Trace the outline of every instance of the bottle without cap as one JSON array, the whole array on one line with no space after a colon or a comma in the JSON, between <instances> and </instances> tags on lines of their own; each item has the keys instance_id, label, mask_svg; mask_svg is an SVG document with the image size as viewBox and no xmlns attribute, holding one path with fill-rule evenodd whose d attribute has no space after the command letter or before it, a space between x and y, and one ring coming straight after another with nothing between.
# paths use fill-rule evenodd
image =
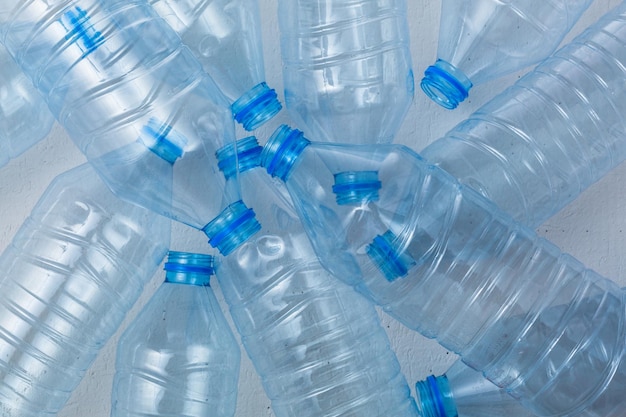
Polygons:
<instances>
[{"instance_id":1,"label":"bottle without cap","mask_svg":"<svg viewBox=\"0 0 626 417\"><path fill-rule=\"evenodd\" d=\"M44 97L54 115L110 188L121 197L196 228L201 229L226 211L231 204L241 204L236 180L227 182L217 168L215 151L235 139L234 124L228 101L178 36L144 0L66 0L50 3L34 0L22 1L10 0L1 4L7 14L0 13L0 19L5 19L0 35L8 50Z\"/></svg>"},{"instance_id":2,"label":"bottle without cap","mask_svg":"<svg viewBox=\"0 0 626 417\"><path fill-rule=\"evenodd\" d=\"M150 3L161 17L180 35L184 43L190 48L205 70L214 80L229 100L234 117L247 130L253 130L265 123L280 111L281 105L274 90L270 88L265 81L258 0L150 0Z\"/></svg>"},{"instance_id":3,"label":"bottle without cap","mask_svg":"<svg viewBox=\"0 0 626 417\"><path fill-rule=\"evenodd\" d=\"M33 86L30 80L25 76L9 54L4 46L0 44L0 167L6 165L10 160L15 158L46 137L51 130L54 120L44 100Z\"/></svg>"},{"instance_id":4,"label":"bottle without cap","mask_svg":"<svg viewBox=\"0 0 626 417\"><path fill-rule=\"evenodd\" d=\"M584 190L626 159L626 101L622 99L626 92L626 2L622 2L535 69L421 152L422 156L489 198L515 219L531 227L537 227L575 198Z\"/></svg>"},{"instance_id":5,"label":"bottle without cap","mask_svg":"<svg viewBox=\"0 0 626 417\"><path fill-rule=\"evenodd\" d=\"M592 2L592 0L515 0L507 1L485 0L443 0L440 19L437 61L425 71L421 84L423 91L437 103L446 108L453 109L467 97L471 87L527 67L538 62L553 52L565 36Z\"/></svg>"},{"instance_id":6,"label":"bottle without cap","mask_svg":"<svg viewBox=\"0 0 626 417\"><path fill-rule=\"evenodd\" d=\"M294 121L316 140L346 143L387 143L392 141L408 110L414 94L414 80L410 55L406 0L360 0L347 2L340 0L279 0L278 7L286 107Z\"/></svg>"},{"instance_id":7,"label":"bottle without cap","mask_svg":"<svg viewBox=\"0 0 626 417\"><path fill-rule=\"evenodd\" d=\"M0 415L8 417L30 417L55 416L67 401L100 350L117 329L166 254L169 242L170 224L169 220L137 206L123 202L112 194L89 165L85 164L58 176L50 185L0 258L2 276L0 283Z\"/></svg>"},{"instance_id":8,"label":"bottle without cap","mask_svg":"<svg viewBox=\"0 0 626 417\"><path fill-rule=\"evenodd\" d=\"M113 384L111 417L169 416L192 417L231 417L235 414L240 361L240 350L210 286L210 278L213 273L213 259L210 255L171 251L165 264L166 279L119 339L116 356L116 371Z\"/></svg>"},{"instance_id":9,"label":"bottle without cap","mask_svg":"<svg viewBox=\"0 0 626 417\"><path fill-rule=\"evenodd\" d=\"M473 189L462 185L446 172L428 163L408 148L394 145L358 146L311 143L300 132L282 126L265 145L261 160L268 172L284 181L320 260L333 274L354 286L408 327L436 340L447 349L460 355L466 363L522 401L525 407L539 415L576 415L584 410L592 415L620 416L624 403L614 401L626 383L624 316L626 299L615 283L586 268L578 261L514 220ZM549 314L550 307L566 305L562 315Z\"/></svg>"},{"instance_id":10,"label":"bottle without cap","mask_svg":"<svg viewBox=\"0 0 626 417\"><path fill-rule=\"evenodd\" d=\"M257 163L261 148L254 137L237 142L237 156L231 146L220 151L221 167L226 175L233 175L239 166L243 194L257 214L263 227L235 251L218 259L216 274L245 348L261 378L267 395L271 400L274 413L277 417L337 417L341 416L380 417L394 416L417 417L417 411L409 389L374 306L350 287L330 276L319 263L287 194Z\"/></svg>"}]
</instances>

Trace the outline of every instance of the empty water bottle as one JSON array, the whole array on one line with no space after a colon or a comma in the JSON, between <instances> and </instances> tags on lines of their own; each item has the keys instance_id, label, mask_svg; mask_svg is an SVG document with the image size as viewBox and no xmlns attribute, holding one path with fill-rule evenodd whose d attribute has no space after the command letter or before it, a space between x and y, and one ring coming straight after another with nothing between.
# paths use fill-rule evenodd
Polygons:
<instances>
[{"instance_id":1,"label":"empty water bottle","mask_svg":"<svg viewBox=\"0 0 626 417\"><path fill-rule=\"evenodd\" d=\"M33 86L31 82L24 74L7 52L5 47L0 44L0 167L6 165L11 159L15 158L46 137L51 130L54 120L53 116L49 111L45 102Z\"/></svg>"},{"instance_id":2,"label":"empty water bottle","mask_svg":"<svg viewBox=\"0 0 626 417\"><path fill-rule=\"evenodd\" d=\"M234 118L247 130L252 130L262 125L280 111L281 105L274 90L268 87L265 81L258 0L149 0L153 7L181 37L201 63L204 69L216 82L224 94L228 97Z\"/></svg>"},{"instance_id":3,"label":"empty water bottle","mask_svg":"<svg viewBox=\"0 0 626 417\"><path fill-rule=\"evenodd\" d=\"M555 50L563 38L587 8L594 0L556 0L547 2L540 0L515 0L507 1L481 0L442 0L437 61L425 71L421 84L423 91L437 103L446 108L453 109L466 98L471 87L537 63Z\"/></svg>"},{"instance_id":4,"label":"empty water bottle","mask_svg":"<svg viewBox=\"0 0 626 417\"><path fill-rule=\"evenodd\" d=\"M266 144L261 159L268 172L284 181L320 260L336 276L349 282L398 320L460 355L466 363L521 400L528 409L539 415L575 415L583 410L597 416L621 415L623 407L622 393L626 386L626 360L622 361L626 339L624 294L613 282L600 276L508 216L482 195L461 184L443 170L427 163L408 148L394 145L358 146L311 143L299 132L282 125ZM548 313L553 306L565 306L561 315Z\"/></svg>"},{"instance_id":5,"label":"empty water bottle","mask_svg":"<svg viewBox=\"0 0 626 417\"><path fill-rule=\"evenodd\" d=\"M295 121L307 131L307 135L320 141L363 143L383 143L392 141L406 114L414 94L414 83L409 46L406 0L360 0L347 2L340 0L279 0L278 7L286 107Z\"/></svg>"},{"instance_id":6,"label":"empty water bottle","mask_svg":"<svg viewBox=\"0 0 626 417\"><path fill-rule=\"evenodd\" d=\"M174 32L144 0L67 0L51 3L34 0L23 2L12 0L2 2L0 14L5 23L0 34L7 48L47 101L54 115L112 190L121 197L201 230L213 219L231 219L233 208L245 212L235 180L226 182L217 165L215 150L235 140L234 124L227 100Z\"/></svg>"},{"instance_id":7,"label":"empty water bottle","mask_svg":"<svg viewBox=\"0 0 626 417\"><path fill-rule=\"evenodd\" d=\"M458 360L441 376L429 376L424 380L416 383L417 401L421 416L426 417L500 417L504 416L521 417L531 417L535 415L527 410L514 398L505 391L489 381L479 372L465 365L462 361Z\"/></svg>"},{"instance_id":8,"label":"empty water bottle","mask_svg":"<svg viewBox=\"0 0 626 417\"><path fill-rule=\"evenodd\" d=\"M149 416L220 417L232 417L235 413L240 361L239 347L209 285L210 278L213 273L213 258L208 255L180 252L170 252L164 268L166 272L165 281L120 338L117 349L116 370L113 385L111 416L118 417Z\"/></svg>"},{"instance_id":9,"label":"empty water bottle","mask_svg":"<svg viewBox=\"0 0 626 417\"><path fill-rule=\"evenodd\" d=\"M229 255L218 260L216 274L245 348L259 374L277 417L400 416L418 416L409 388L372 304L349 287L330 276L319 263L287 195L263 169L257 167L261 148L253 137L239 141L236 155L233 147L224 148L219 154L224 175L233 175L239 166L242 191L263 224L261 231Z\"/></svg>"},{"instance_id":10,"label":"empty water bottle","mask_svg":"<svg viewBox=\"0 0 626 417\"><path fill-rule=\"evenodd\" d=\"M112 194L89 165L82 165L57 177L48 188L0 258L1 277L0 282L0 414L9 417L30 417L55 416L69 398L102 347L118 327L167 252L170 231L169 220L137 206L125 203Z\"/></svg>"},{"instance_id":11,"label":"empty water bottle","mask_svg":"<svg viewBox=\"0 0 626 417\"><path fill-rule=\"evenodd\" d=\"M626 101L622 99L626 92L626 3L622 3L531 72L442 137L424 149L421 154L427 160L438 165L467 185L482 193L517 220L532 227L536 227L578 196L583 191L626 158Z\"/></svg>"}]
</instances>

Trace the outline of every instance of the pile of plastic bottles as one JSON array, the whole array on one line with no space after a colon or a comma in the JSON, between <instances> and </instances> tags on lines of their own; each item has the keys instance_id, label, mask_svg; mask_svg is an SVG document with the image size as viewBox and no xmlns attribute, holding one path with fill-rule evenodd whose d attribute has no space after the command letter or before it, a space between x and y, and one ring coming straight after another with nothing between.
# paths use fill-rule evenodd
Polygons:
<instances>
[{"instance_id":1,"label":"pile of plastic bottles","mask_svg":"<svg viewBox=\"0 0 626 417\"><path fill-rule=\"evenodd\" d=\"M539 236L534 230L626 159L626 2L579 0L441 0L437 55L431 67L411 47L419 31L408 19L419 6L400 0L280 0L271 5L255 0L4 0L0 6L0 164L15 167L33 146L45 147L52 128L69 138L61 154L76 155L85 163L51 161L72 169L44 181L50 183L0 255L0 416L13 417L69 415L83 400L76 390L108 342L115 356L102 359L108 376L96 390L107 393L105 406L92 405L77 413L120 417L272 415L286 417L622 416L626 383L626 297L619 285ZM457 359L447 372L418 381L405 378L406 361L427 370L424 358L405 354L400 360L379 313L402 332L430 338ZM265 14L277 14L280 62L268 68L281 71L282 81L264 65ZM240 389L257 377L269 402L246 404ZM414 111L431 115L431 126L406 127ZM585 13L595 7L589 27L575 36L568 34ZM442 133L418 153L420 129ZM457 125L439 126L438 115L452 111L459 113ZM492 96L488 86L509 87Z\"/></svg>"}]
</instances>

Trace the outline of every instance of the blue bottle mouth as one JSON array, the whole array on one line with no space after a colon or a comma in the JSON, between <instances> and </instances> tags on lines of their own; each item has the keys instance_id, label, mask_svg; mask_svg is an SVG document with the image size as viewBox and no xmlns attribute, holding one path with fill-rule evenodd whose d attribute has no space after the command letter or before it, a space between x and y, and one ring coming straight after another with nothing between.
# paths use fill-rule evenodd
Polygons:
<instances>
[{"instance_id":1,"label":"blue bottle mouth","mask_svg":"<svg viewBox=\"0 0 626 417\"><path fill-rule=\"evenodd\" d=\"M424 417L458 417L458 411L451 393L448 378L444 375L436 377L432 375L425 379L416 383L417 401L420 414Z\"/></svg>"},{"instance_id":2,"label":"blue bottle mouth","mask_svg":"<svg viewBox=\"0 0 626 417\"><path fill-rule=\"evenodd\" d=\"M168 255L168 259L164 266L166 273L166 277L165 281L171 283L192 285L205 286L209 286L210 278L214 274L213 257L209 255L184 252L170 251Z\"/></svg>"},{"instance_id":3,"label":"blue bottle mouth","mask_svg":"<svg viewBox=\"0 0 626 417\"><path fill-rule=\"evenodd\" d=\"M378 178L378 171L346 171L334 175L335 183L332 188L333 191L336 195L336 200L338 205L352 205L365 204L372 201L377 201L379 197L378 191L381 187L381 183Z\"/></svg>"},{"instance_id":4,"label":"blue bottle mouth","mask_svg":"<svg viewBox=\"0 0 626 417\"><path fill-rule=\"evenodd\" d=\"M301 131L291 128L286 125L281 125L276 130L263 148L261 155L261 166L265 168L269 174L280 179L284 182L287 181L289 175L296 161L301 153L311 142L306 139Z\"/></svg>"},{"instance_id":5,"label":"blue bottle mouth","mask_svg":"<svg viewBox=\"0 0 626 417\"><path fill-rule=\"evenodd\" d=\"M466 99L473 84L463 72L444 60L438 59L435 64L427 68L421 83L421 87L425 94L438 104L447 109L455 109L460 103Z\"/></svg>"},{"instance_id":6,"label":"blue bottle mouth","mask_svg":"<svg viewBox=\"0 0 626 417\"><path fill-rule=\"evenodd\" d=\"M389 230L382 235L376 236L370 244L366 247L366 252L370 258L383 274L388 281L391 282L399 278L407 275L409 269L416 265L416 261L409 255L400 251L398 247L398 238Z\"/></svg>"},{"instance_id":7,"label":"blue bottle mouth","mask_svg":"<svg viewBox=\"0 0 626 417\"><path fill-rule=\"evenodd\" d=\"M216 157L218 161L218 167L223 173L226 179L230 179L236 175L237 171L244 172L253 168L260 166L260 158L262 149L255 136L251 136L238 140L236 144L231 143L216 151Z\"/></svg>"},{"instance_id":8,"label":"blue bottle mouth","mask_svg":"<svg viewBox=\"0 0 626 417\"><path fill-rule=\"evenodd\" d=\"M142 129L139 140L149 149L155 154L170 164L174 164L176 160L182 156L184 152L184 148L187 143L187 139L183 136L179 134L168 124L159 122L156 118L151 118L148 122Z\"/></svg>"},{"instance_id":9,"label":"blue bottle mouth","mask_svg":"<svg viewBox=\"0 0 626 417\"><path fill-rule=\"evenodd\" d=\"M230 106L235 120L243 126L245 130L250 131L255 129L265 123L277 114L283 108L277 97L275 90L270 88L265 82L261 82L250 89L239 98Z\"/></svg>"},{"instance_id":10,"label":"blue bottle mouth","mask_svg":"<svg viewBox=\"0 0 626 417\"><path fill-rule=\"evenodd\" d=\"M202 229L209 239L209 244L213 247L218 249L222 255L227 256L250 238L255 233L261 229L261 225L257 220L254 211L246 207L242 201L238 200L226 208L214 219Z\"/></svg>"}]
</instances>

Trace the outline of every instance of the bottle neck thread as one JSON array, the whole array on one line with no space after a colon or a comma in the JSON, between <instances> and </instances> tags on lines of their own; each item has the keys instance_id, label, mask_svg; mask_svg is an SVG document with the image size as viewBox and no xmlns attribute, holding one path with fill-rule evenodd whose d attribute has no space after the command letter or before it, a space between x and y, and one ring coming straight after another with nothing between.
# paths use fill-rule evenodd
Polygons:
<instances>
[{"instance_id":1,"label":"bottle neck thread","mask_svg":"<svg viewBox=\"0 0 626 417\"><path fill-rule=\"evenodd\" d=\"M270 88L265 82L261 82L250 89L239 98L230 106L235 120L243 126L245 130L250 131L255 129L262 125L275 116L282 108L282 106L277 97L275 90Z\"/></svg>"},{"instance_id":2,"label":"bottle neck thread","mask_svg":"<svg viewBox=\"0 0 626 417\"><path fill-rule=\"evenodd\" d=\"M332 188L333 191L336 195L336 201L338 205L354 205L365 204L379 199L378 191L381 187L381 181L378 180L378 171L346 171L334 175L335 183Z\"/></svg>"},{"instance_id":3,"label":"bottle neck thread","mask_svg":"<svg viewBox=\"0 0 626 417\"><path fill-rule=\"evenodd\" d=\"M468 97L469 91L473 85L469 78L460 70L444 60L438 59L435 64L427 68L421 83L421 87L425 94L438 104L447 109L454 109L463 101Z\"/></svg>"},{"instance_id":4,"label":"bottle neck thread","mask_svg":"<svg viewBox=\"0 0 626 417\"><path fill-rule=\"evenodd\" d=\"M148 122L142 129L140 137L140 142L158 156L169 163L174 164L176 160L183 155L183 150L187 142L186 138L175 131L169 124L161 123L153 117Z\"/></svg>"},{"instance_id":5,"label":"bottle neck thread","mask_svg":"<svg viewBox=\"0 0 626 417\"><path fill-rule=\"evenodd\" d=\"M284 182L287 180L292 169L299 156L310 143L304 136L301 131L282 125L274 132L264 147L261 156L261 164L267 171L271 175L280 179Z\"/></svg>"},{"instance_id":6,"label":"bottle neck thread","mask_svg":"<svg viewBox=\"0 0 626 417\"><path fill-rule=\"evenodd\" d=\"M383 274L387 280L391 282L399 278L407 275L409 269L417 264L409 254L400 252L397 237L389 230L382 235L377 235L367 247L366 252L370 258Z\"/></svg>"},{"instance_id":7,"label":"bottle neck thread","mask_svg":"<svg viewBox=\"0 0 626 417\"><path fill-rule=\"evenodd\" d=\"M447 377L444 375L436 377L432 375L425 379L416 383L416 391L418 395L418 408L422 417L458 417L458 412L452 395Z\"/></svg>"},{"instance_id":8,"label":"bottle neck thread","mask_svg":"<svg viewBox=\"0 0 626 417\"><path fill-rule=\"evenodd\" d=\"M181 284L204 286L209 286L210 278L214 273L213 262L213 257L209 255L193 253L170 251L168 255L168 259L164 266L166 273L165 282Z\"/></svg>"},{"instance_id":9,"label":"bottle neck thread","mask_svg":"<svg viewBox=\"0 0 626 417\"><path fill-rule=\"evenodd\" d=\"M256 167L260 166L260 157L262 149L255 136L250 136L239 140L234 144L229 144L215 152L216 154L219 169L223 172L227 180L235 176L238 169L240 173Z\"/></svg>"},{"instance_id":10,"label":"bottle neck thread","mask_svg":"<svg viewBox=\"0 0 626 417\"><path fill-rule=\"evenodd\" d=\"M222 255L227 256L250 238L255 233L261 229L261 225L257 220L254 211L246 207L243 201L239 200L226 208L214 219L202 229L209 239L209 244L213 247L218 249Z\"/></svg>"}]
</instances>

